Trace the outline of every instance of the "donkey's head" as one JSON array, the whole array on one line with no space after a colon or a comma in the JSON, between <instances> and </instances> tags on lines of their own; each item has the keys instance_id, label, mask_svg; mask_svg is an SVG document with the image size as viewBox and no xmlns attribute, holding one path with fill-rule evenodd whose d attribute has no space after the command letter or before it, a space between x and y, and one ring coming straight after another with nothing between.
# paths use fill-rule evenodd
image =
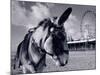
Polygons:
<instances>
[{"instance_id":1,"label":"donkey's head","mask_svg":"<svg viewBox=\"0 0 100 75\"><path fill-rule=\"evenodd\" d=\"M56 19L55 17L53 21L50 19L46 19L42 21L39 23L39 27L37 28L37 32L34 34L37 34L33 36L38 44L38 46L42 47L45 51L45 52L51 56L52 56L52 57L54 60L56 64L56 65L63 66L67 63L68 59L68 50L67 52L64 48L64 44L66 41L66 35L64 27L64 23L68 18L71 12L72 12L72 8L68 8L60 17ZM38 36L38 40L37 38Z\"/></svg>"}]
</instances>

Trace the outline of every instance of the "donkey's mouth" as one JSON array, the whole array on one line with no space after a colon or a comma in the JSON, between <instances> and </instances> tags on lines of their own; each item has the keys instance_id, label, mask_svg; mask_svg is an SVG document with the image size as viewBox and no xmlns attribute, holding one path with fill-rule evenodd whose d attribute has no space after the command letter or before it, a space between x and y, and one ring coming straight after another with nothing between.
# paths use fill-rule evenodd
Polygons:
<instances>
[{"instance_id":1,"label":"donkey's mouth","mask_svg":"<svg viewBox=\"0 0 100 75\"><path fill-rule=\"evenodd\" d=\"M66 65L66 63L62 63L62 62L57 56L53 56L54 61L57 67L58 66L62 66L62 67Z\"/></svg>"},{"instance_id":2,"label":"donkey's mouth","mask_svg":"<svg viewBox=\"0 0 100 75\"><path fill-rule=\"evenodd\" d=\"M63 50L57 50L56 53L54 53L53 57L52 57L55 62L56 65L58 66L62 66L62 67L66 65L68 62L69 51L65 50L67 51Z\"/></svg>"}]
</instances>

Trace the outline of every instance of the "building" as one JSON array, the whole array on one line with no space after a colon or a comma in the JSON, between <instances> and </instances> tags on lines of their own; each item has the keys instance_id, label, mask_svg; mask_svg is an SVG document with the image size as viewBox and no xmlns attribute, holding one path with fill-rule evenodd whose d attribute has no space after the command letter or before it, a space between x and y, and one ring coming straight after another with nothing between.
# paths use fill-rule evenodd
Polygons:
<instances>
[{"instance_id":1,"label":"building","mask_svg":"<svg viewBox=\"0 0 100 75\"><path fill-rule=\"evenodd\" d=\"M88 40L84 40L78 41L72 41L67 43L68 45L68 49L70 50L75 50L76 51L83 50L81 51L86 50L95 50L96 48L96 39L92 39Z\"/></svg>"}]
</instances>

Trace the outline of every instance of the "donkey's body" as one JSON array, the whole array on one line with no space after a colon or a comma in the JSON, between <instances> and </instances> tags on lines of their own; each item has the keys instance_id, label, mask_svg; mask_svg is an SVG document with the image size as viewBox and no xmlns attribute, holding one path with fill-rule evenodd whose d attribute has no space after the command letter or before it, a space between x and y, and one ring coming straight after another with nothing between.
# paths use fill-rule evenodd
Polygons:
<instances>
[{"instance_id":1,"label":"donkey's body","mask_svg":"<svg viewBox=\"0 0 100 75\"><path fill-rule=\"evenodd\" d=\"M43 69L46 64L45 60L46 58L46 54L50 55L54 61L55 61L56 65L61 66L63 66L67 64L68 60L69 51L64 49L64 45L67 39L66 40L66 35L64 27L64 23L68 18L72 10L73 9L69 8L61 15L61 17L54 22L54 21L52 22L50 18L47 18L40 22L37 27L35 27L33 31L31 31L27 34L26 35L23 41L19 44L16 56L16 62L15 66L20 67L22 64L22 67L23 73L27 73L27 71L32 72L30 73L37 72L42 72Z\"/></svg>"},{"instance_id":2,"label":"donkey's body","mask_svg":"<svg viewBox=\"0 0 100 75\"><path fill-rule=\"evenodd\" d=\"M33 42L33 39L32 41L33 43L30 43L30 42L33 32L29 32L28 35L27 33L24 39L18 46L16 55L15 60L16 64L15 62L14 68L22 68L23 73L27 73L30 72L28 73L37 72L39 71L40 73L42 71L42 67L45 66L46 66L45 60L45 56L46 54L42 52L40 52L40 48L37 47L35 42ZM33 48L32 47L32 51L31 48L29 51L29 45L31 44ZM37 60L35 59L38 58Z\"/></svg>"}]
</instances>

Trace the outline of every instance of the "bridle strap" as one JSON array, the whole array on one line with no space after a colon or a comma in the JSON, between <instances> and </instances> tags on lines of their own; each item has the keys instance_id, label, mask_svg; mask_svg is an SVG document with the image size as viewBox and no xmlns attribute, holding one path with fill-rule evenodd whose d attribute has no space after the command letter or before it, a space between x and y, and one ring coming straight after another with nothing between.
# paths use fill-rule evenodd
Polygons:
<instances>
[{"instance_id":1,"label":"bridle strap","mask_svg":"<svg viewBox=\"0 0 100 75\"><path fill-rule=\"evenodd\" d=\"M38 47L40 51L41 52L47 54L51 56L53 56L53 54L46 52L44 48L43 50L41 47Z\"/></svg>"},{"instance_id":2,"label":"bridle strap","mask_svg":"<svg viewBox=\"0 0 100 75\"><path fill-rule=\"evenodd\" d=\"M40 53L44 53L47 54L51 56L53 56L53 54L46 52L44 48L43 50L43 48L38 46L33 37L32 40L35 44L35 47L38 48ZM47 39L49 37L48 35Z\"/></svg>"}]
</instances>

